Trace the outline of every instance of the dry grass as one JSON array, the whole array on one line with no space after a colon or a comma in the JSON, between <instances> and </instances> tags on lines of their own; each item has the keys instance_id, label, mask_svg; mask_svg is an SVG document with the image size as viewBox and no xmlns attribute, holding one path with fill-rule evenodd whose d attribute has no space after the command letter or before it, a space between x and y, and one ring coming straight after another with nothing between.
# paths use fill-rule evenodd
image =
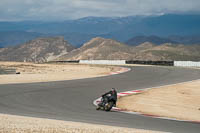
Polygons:
<instances>
[{"instance_id":1,"label":"dry grass","mask_svg":"<svg viewBox=\"0 0 200 133\"><path fill-rule=\"evenodd\" d=\"M156 131L152 131L137 129L124 128L108 126L98 125L82 123L74 122L70 122L55 120L44 119L27 117L17 116L10 115L6 115L0 114L0 133L154 133Z\"/></svg>"},{"instance_id":2,"label":"dry grass","mask_svg":"<svg viewBox=\"0 0 200 133\"><path fill-rule=\"evenodd\" d=\"M141 94L124 97L120 98L118 103L118 107L121 108L132 111L161 116L180 119L182 120L199 121L200 121L200 80L199 80L197 81L196 81L185 83L175 85L167 86L159 88L155 88L148 90Z\"/></svg>"}]
</instances>

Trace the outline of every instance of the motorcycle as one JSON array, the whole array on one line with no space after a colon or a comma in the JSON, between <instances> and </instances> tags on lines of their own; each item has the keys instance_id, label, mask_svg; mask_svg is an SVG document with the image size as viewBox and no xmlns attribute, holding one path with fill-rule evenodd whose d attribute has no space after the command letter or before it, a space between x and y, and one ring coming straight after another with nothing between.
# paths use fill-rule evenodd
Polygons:
<instances>
[{"instance_id":1,"label":"motorcycle","mask_svg":"<svg viewBox=\"0 0 200 133\"><path fill-rule=\"evenodd\" d=\"M98 104L96 110L99 110L110 111L114 105L114 101L112 100L110 100L109 96L103 96L101 99L100 103Z\"/></svg>"}]
</instances>

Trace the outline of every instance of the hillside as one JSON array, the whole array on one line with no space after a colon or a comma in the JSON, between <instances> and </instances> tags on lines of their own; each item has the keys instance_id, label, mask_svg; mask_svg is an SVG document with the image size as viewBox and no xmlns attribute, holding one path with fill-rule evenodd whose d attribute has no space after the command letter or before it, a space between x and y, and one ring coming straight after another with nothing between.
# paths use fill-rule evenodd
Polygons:
<instances>
[{"instance_id":1,"label":"hillside","mask_svg":"<svg viewBox=\"0 0 200 133\"><path fill-rule=\"evenodd\" d=\"M99 38L95 38L84 44L81 48L75 49L72 51L58 58L58 60L68 60L93 59L100 60L98 59L112 60L116 59L133 60L153 60L157 61L158 60L192 60L196 61L200 60L200 46L198 45L180 45L176 44L166 43L159 45L155 45L151 43L147 42L141 44L137 46L129 46L121 43L114 40L101 38L97 37Z\"/></svg>"},{"instance_id":2,"label":"hillside","mask_svg":"<svg viewBox=\"0 0 200 133\"><path fill-rule=\"evenodd\" d=\"M186 45L195 44L200 44L200 36L194 35L184 36L172 35L167 38L171 40L172 40L181 44L188 44Z\"/></svg>"},{"instance_id":3,"label":"hillside","mask_svg":"<svg viewBox=\"0 0 200 133\"><path fill-rule=\"evenodd\" d=\"M153 35L149 36L137 36L133 37L127 41L125 43L132 46L135 46L145 42L148 42L158 45L165 43L182 44L191 45L196 44L200 44L200 36L195 35L185 36L172 35L168 37L161 37Z\"/></svg>"},{"instance_id":4,"label":"hillside","mask_svg":"<svg viewBox=\"0 0 200 133\"><path fill-rule=\"evenodd\" d=\"M137 36L135 37L134 37L130 39L126 42L126 44L134 46L147 42L148 42L158 45L165 43L174 43L174 44L178 43L178 42L171 40L170 39L156 36Z\"/></svg>"},{"instance_id":5,"label":"hillside","mask_svg":"<svg viewBox=\"0 0 200 133\"><path fill-rule=\"evenodd\" d=\"M3 61L16 61L35 62L44 62L52 60L60 56L69 52L75 48L69 44L69 43L65 41L63 37L48 37L46 38L38 38L34 40L28 42L24 44L13 47L3 48L0 49L0 60Z\"/></svg>"},{"instance_id":6,"label":"hillside","mask_svg":"<svg viewBox=\"0 0 200 133\"><path fill-rule=\"evenodd\" d=\"M132 54L136 53L135 52L131 47L121 43L114 40L97 37L98 38L93 38L93 39L86 43L80 48L76 49L58 59L63 60L72 60L89 59L98 59L96 60L105 59L131 59Z\"/></svg>"},{"instance_id":7,"label":"hillside","mask_svg":"<svg viewBox=\"0 0 200 133\"><path fill-rule=\"evenodd\" d=\"M148 58L148 59L153 60L169 60L186 61L200 61L200 46L198 45L180 45L182 44L177 45L168 43L164 43L166 44L162 44L162 45L143 48L143 49L138 51L138 58L140 59L144 59L144 60ZM142 46L140 45L135 48Z\"/></svg>"},{"instance_id":8,"label":"hillside","mask_svg":"<svg viewBox=\"0 0 200 133\"><path fill-rule=\"evenodd\" d=\"M139 45L135 46L130 46L111 39L107 39L98 37L92 39L86 43L81 47L76 49L72 46L66 41L65 41L63 37L49 37L45 38L38 38L21 45L16 46L14 47L0 48L0 61L15 61L38 62L43 62L55 60L82 60L80 59L87 60L122 60L120 59L127 60L152 60L156 61L161 60L183 60L200 61L200 45L185 45L179 44L165 43L158 45L149 42L145 42Z\"/></svg>"}]
</instances>

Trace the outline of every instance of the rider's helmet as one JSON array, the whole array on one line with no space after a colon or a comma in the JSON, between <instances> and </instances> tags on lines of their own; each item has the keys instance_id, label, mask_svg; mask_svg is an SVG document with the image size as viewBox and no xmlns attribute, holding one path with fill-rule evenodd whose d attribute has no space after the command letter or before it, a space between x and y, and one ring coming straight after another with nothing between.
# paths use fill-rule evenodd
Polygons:
<instances>
[{"instance_id":1,"label":"rider's helmet","mask_svg":"<svg viewBox=\"0 0 200 133\"><path fill-rule=\"evenodd\" d=\"M112 92L117 90L114 89L116 88L112 88L111 90Z\"/></svg>"}]
</instances>

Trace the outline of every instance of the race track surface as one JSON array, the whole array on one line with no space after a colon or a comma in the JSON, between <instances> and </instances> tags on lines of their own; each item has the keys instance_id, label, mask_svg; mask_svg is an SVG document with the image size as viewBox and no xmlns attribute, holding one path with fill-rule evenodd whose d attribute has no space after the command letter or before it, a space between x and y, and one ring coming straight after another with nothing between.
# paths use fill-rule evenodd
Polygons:
<instances>
[{"instance_id":1,"label":"race track surface","mask_svg":"<svg viewBox=\"0 0 200 133\"><path fill-rule=\"evenodd\" d=\"M182 133L198 133L200 130L200 124L187 122L181 122L170 120L157 119L153 118L136 115L127 114L118 112L112 112L96 111L95 106L91 103L98 97L105 92L110 90L110 88L115 87L119 92L137 89L152 87L193 80L200 78L200 70L182 68L168 67L141 67L131 67L132 70L129 72L117 75L95 78L77 80L65 81L42 83L17 84L9 85L0 85L0 113L12 114L17 115L38 117L56 119L70 121L74 121L92 123L110 125L134 128L138 128L152 130L173 132Z\"/></svg>"}]
</instances>

